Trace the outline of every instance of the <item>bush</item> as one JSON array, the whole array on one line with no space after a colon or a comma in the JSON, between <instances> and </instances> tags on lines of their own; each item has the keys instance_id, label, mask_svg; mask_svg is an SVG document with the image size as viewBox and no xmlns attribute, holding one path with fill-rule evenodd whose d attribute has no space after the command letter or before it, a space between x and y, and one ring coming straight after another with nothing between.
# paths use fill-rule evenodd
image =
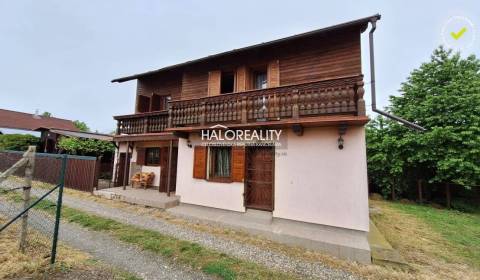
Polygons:
<instances>
[{"instance_id":1,"label":"bush","mask_svg":"<svg viewBox=\"0 0 480 280\"><path fill-rule=\"evenodd\" d=\"M28 146L32 146L30 145L37 146L41 140L37 137L32 135L16 134L8 134L4 135L0 135L0 150L26 151L28 148Z\"/></svg>"}]
</instances>

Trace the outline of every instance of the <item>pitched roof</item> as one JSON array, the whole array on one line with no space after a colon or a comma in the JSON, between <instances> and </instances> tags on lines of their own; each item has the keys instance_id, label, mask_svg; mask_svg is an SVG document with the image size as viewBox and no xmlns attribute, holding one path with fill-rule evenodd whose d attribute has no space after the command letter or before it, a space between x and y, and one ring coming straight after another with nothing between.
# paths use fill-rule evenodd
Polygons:
<instances>
[{"instance_id":1,"label":"pitched roof","mask_svg":"<svg viewBox=\"0 0 480 280\"><path fill-rule=\"evenodd\" d=\"M146 72L123 77L114 79L110 82L119 82L119 83L137 79L141 77L178 68L189 65L224 56L231 55L257 48L270 46L274 46L280 43L311 37L325 32L358 26L362 33L366 28L368 23L375 19L379 20L381 16L380 14L376 14L371 16L327 27L279 39L249 46L220 53L189 61L165 67L155 70Z\"/></svg>"},{"instance_id":2,"label":"pitched roof","mask_svg":"<svg viewBox=\"0 0 480 280\"><path fill-rule=\"evenodd\" d=\"M17 129L32 130L37 130L43 128L52 129L50 128L65 129L75 131L79 131L71 120L62 119L53 117L46 117L38 115L8 110L0 109L0 127Z\"/></svg>"}]
</instances>

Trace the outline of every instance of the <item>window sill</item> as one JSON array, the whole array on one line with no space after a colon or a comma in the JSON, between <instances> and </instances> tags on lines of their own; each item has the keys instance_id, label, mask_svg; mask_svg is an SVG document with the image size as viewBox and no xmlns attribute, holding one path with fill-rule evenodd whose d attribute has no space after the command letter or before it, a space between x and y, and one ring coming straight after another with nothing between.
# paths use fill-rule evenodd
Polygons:
<instances>
[{"instance_id":1,"label":"window sill","mask_svg":"<svg viewBox=\"0 0 480 280\"><path fill-rule=\"evenodd\" d=\"M230 177L226 178L218 177L214 178L211 178L205 179L210 182L227 183L232 183L233 181Z\"/></svg>"}]
</instances>

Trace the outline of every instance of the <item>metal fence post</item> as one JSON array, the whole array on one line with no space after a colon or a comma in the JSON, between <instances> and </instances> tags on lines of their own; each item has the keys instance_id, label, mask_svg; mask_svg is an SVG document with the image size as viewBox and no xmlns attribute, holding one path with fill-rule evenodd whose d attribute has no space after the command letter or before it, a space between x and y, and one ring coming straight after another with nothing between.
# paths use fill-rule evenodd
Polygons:
<instances>
[{"instance_id":1,"label":"metal fence post","mask_svg":"<svg viewBox=\"0 0 480 280\"><path fill-rule=\"evenodd\" d=\"M65 177L67 161L67 156L65 153L62 158L62 162L61 166L59 182L59 190L57 202L55 221L55 225L52 245L51 262L52 266L55 263L57 247L58 239L59 227L60 223L61 211L62 203L63 191L65 183Z\"/></svg>"}]
</instances>

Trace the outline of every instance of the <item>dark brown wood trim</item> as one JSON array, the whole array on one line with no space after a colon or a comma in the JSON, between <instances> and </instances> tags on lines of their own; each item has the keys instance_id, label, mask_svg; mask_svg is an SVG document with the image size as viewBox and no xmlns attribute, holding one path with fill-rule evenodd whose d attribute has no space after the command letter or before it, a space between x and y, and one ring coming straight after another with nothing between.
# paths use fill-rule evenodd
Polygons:
<instances>
[{"instance_id":1,"label":"dark brown wood trim","mask_svg":"<svg viewBox=\"0 0 480 280\"><path fill-rule=\"evenodd\" d=\"M206 100L220 96L232 96L236 95L245 96L245 94L252 93L261 92L271 88L279 89L291 87L304 86L311 84L321 83L328 87L333 86L339 85L339 84L343 85L347 82L342 81L346 79L353 83L359 80L363 80L363 74L356 74L358 75L339 76L331 77L310 82L304 83L297 83L287 84L275 87L269 87L266 89L251 89L239 92L225 93L220 95L208 96L197 98L191 98L187 99L175 100L170 101L171 104L185 102Z\"/></svg>"},{"instance_id":2,"label":"dark brown wood trim","mask_svg":"<svg viewBox=\"0 0 480 280\"><path fill-rule=\"evenodd\" d=\"M307 117L299 119L293 119L274 121L270 121L260 122L241 124L242 123L234 124L225 124L230 128L240 128L257 127L261 126L266 127L289 127L300 124L305 127L324 126L335 126L344 123L351 125L365 125L370 119L366 116L359 116L335 115L333 116ZM199 131L211 128L207 125L203 125L205 126L185 127L168 128L165 130L171 132L176 131L184 131L188 132Z\"/></svg>"}]
</instances>

